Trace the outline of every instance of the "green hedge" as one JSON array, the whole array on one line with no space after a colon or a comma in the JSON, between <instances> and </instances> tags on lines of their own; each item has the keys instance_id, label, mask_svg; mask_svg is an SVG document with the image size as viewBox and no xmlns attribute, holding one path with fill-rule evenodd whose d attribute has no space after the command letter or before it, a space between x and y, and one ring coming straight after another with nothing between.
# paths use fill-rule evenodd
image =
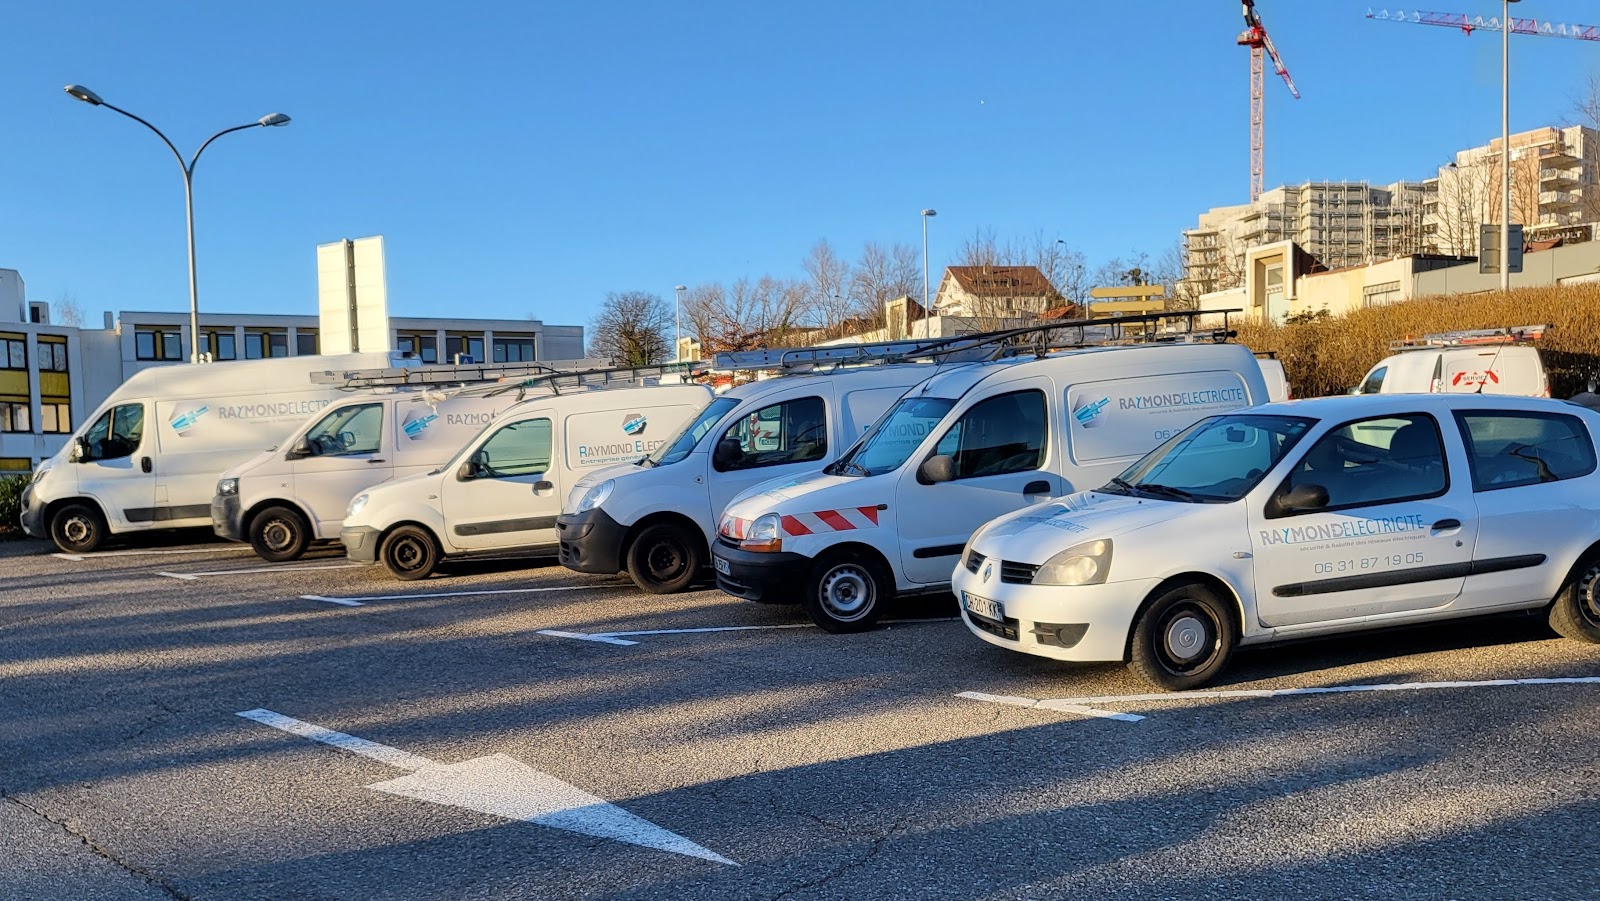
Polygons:
<instances>
[{"instance_id":1,"label":"green hedge","mask_svg":"<svg viewBox=\"0 0 1600 901\"><path fill-rule=\"evenodd\" d=\"M0 539L18 538L22 536L20 525L21 496L31 477L26 475L0 476Z\"/></svg>"}]
</instances>

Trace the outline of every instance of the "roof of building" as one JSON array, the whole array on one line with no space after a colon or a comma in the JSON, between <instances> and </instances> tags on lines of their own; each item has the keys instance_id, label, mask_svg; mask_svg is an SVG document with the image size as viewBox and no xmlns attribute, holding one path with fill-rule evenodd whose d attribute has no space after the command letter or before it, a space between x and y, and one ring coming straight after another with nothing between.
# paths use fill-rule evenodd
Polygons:
<instances>
[{"instance_id":1,"label":"roof of building","mask_svg":"<svg viewBox=\"0 0 1600 901\"><path fill-rule=\"evenodd\" d=\"M1036 266L982 266L948 266L946 272L962 290L972 295L993 297L1048 296L1056 294L1056 289Z\"/></svg>"}]
</instances>

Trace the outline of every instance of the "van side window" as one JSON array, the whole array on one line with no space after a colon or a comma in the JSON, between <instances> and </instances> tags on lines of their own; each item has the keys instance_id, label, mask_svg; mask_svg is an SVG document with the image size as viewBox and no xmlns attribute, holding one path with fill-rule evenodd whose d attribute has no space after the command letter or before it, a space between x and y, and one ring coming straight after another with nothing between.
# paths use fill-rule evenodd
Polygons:
<instances>
[{"instance_id":1,"label":"van side window","mask_svg":"<svg viewBox=\"0 0 1600 901\"><path fill-rule=\"evenodd\" d=\"M1355 421L1334 429L1316 442L1297 463L1283 486L1283 491L1306 483L1326 488L1329 499L1324 511L1436 497L1448 490L1448 475L1438 426L1431 416L1417 414Z\"/></svg>"},{"instance_id":2,"label":"van side window","mask_svg":"<svg viewBox=\"0 0 1600 901\"><path fill-rule=\"evenodd\" d=\"M827 454L827 435L825 405L821 397L804 397L767 406L740 418L723 435L713 449L713 465L717 471L732 471L795 463L821 461Z\"/></svg>"},{"instance_id":3,"label":"van side window","mask_svg":"<svg viewBox=\"0 0 1600 901\"><path fill-rule=\"evenodd\" d=\"M342 407L328 414L307 433L305 441L314 456L327 456L355 455L375 453L380 451L383 415L383 404L362 404Z\"/></svg>"},{"instance_id":4,"label":"van side window","mask_svg":"<svg viewBox=\"0 0 1600 901\"><path fill-rule=\"evenodd\" d=\"M1388 367L1379 367L1371 372L1362 383L1358 393L1363 395L1380 393Z\"/></svg>"},{"instance_id":5,"label":"van side window","mask_svg":"<svg viewBox=\"0 0 1600 901\"><path fill-rule=\"evenodd\" d=\"M124 458L133 454L141 444L144 418L143 404L122 404L107 411L86 431L84 438L88 446L86 455L80 460L107 460Z\"/></svg>"},{"instance_id":6,"label":"van side window","mask_svg":"<svg viewBox=\"0 0 1600 901\"><path fill-rule=\"evenodd\" d=\"M1592 438L1583 423L1576 417L1560 414L1497 411L1493 412L1457 412L1456 417L1466 443L1472 474L1474 491L1481 492L1581 477L1596 471L1596 457Z\"/></svg>"},{"instance_id":7,"label":"van side window","mask_svg":"<svg viewBox=\"0 0 1600 901\"><path fill-rule=\"evenodd\" d=\"M1044 463L1048 428L1045 395L1035 389L996 396L974 405L941 437L934 454L954 456L957 480L1035 470Z\"/></svg>"},{"instance_id":8,"label":"van side window","mask_svg":"<svg viewBox=\"0 0 1600 901\"><path fill-rule=\"evenodd\" d=\"M542 474L549 470L552 450L552 420L542 418L515 422L503 426L478 448L475 458L485 477L500 478Z\"/></svg>"}]
</instances>

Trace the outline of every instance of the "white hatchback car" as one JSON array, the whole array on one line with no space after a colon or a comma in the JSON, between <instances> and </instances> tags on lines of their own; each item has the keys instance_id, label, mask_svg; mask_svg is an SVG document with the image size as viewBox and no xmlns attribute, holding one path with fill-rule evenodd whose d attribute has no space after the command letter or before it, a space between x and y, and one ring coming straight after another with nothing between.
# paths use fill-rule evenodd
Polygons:
<instances>
[{"instance_id":1,"label":"white hatchback car","mask_svg":"<svg viewBox=\"0 0 1600 901\"><path fill-rule=\"evenodd\" d=\"M1397 395L1325 398L1272 404L1204 419L1164 443L1107 485L996 519L974 534L955 569L953 583L966 624L976 636L1006 649L1068 661L1125 661L1151 682L1172 690L1201 686L1223 670L1235 646L1522 609L1547 608L1550 625L1564 637L1600 644L1600 477L1596 473L1600 413L1562 401L1473 395Z\"/></svg>"}]
</instances>

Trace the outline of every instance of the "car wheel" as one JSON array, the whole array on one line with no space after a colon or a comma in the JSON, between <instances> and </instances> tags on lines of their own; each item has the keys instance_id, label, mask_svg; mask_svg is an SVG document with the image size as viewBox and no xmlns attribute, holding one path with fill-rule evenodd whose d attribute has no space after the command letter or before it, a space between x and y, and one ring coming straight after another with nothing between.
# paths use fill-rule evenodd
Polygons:
<instances>
[{"instance_id":1,"label":"car wheel","mask_svg":"<svg viewBox=\"0 0 1600 901\"><path fill-rule=\"evenodd\" d=\"M101 514L94 508L86 504L70 504L57 511L51 521L51 536L57 546L64 552L76 554L92 552L104 543L107 533L107 527Z\"/></svg>"},{"instance_id":2,"label":"car wheel","mask_svg":"<svg viewBox=\"0 0 1600 901\"><path fill-rule=\"evenodd\" d=\"M310 525L297 510L283 506L273 506L263 510L251 520L249 538L251 546L260 557L270 562L285 562L295 560L303 554L310 542Z\"/></svg>"},{"instance_id":3,"label":"car wheel","mask_svg":"<svg viewBox=\"0 0 1600 901\"><path fill-rule=\"evenodd\" d=\"M432 536L423 529L413 526L401 526L388 534L384 539L380 548L380 558L388 570L397 578L407 581L425 579L436 570L441 556L441 552Z\"/></svg>"},{"instance_id":4,"label":"car wheel","mask_svg":"<svg viewBox=\"0 0 1600 901\"><path fill-rule=\"evenodd\" d=\"M690 533L688 528L675 524L663 523L650 526L643 530L629 547L625 563L628 574L639 589L652 594L668 594L680 591L687 587L697 575L703 563L702 545L698 535Z\"/></svg>"},{"instance_id":5,"label":"car wheel","mask_svg":"<svg viewBox=\"0 0 1600 901\"><path fill-rule=\"evenodd\" d=\"M1548 620L1553 630L1564 637L1589 643L1600 643L1600 555L1589 555L1580 560L1574 568L1565 585L1549 609Z\"/></svg>"},{"instance_id":6,"label":"car wheel","mask_svg":"<svg viewBox=\"0 0 1600 901\"><path fill-rule=\"evenodd\" d=\"M1130 667L1146 680L1167 690L1187 690L1206 684L1224 668L1237 642L1237 626L1230 610L1213 588L1201 582L1189 582L1173 586L1156 598L1145 610L1134 625L1130 654Z\"/></svg>"},{"instance_id":7,"label":"car wheel","mask_svg":"<svg viewBox=\"0 0 1600 901\"><path fill-rule=\"evenodd\" d=\"M892 578L877 562L857 553L837 553L821 558L810 570L804 588L802 605L813 622L822 629L837 634L862 632L872 628L880 618L884 604L894 593Z\"/></svg>"}]
</instances>

